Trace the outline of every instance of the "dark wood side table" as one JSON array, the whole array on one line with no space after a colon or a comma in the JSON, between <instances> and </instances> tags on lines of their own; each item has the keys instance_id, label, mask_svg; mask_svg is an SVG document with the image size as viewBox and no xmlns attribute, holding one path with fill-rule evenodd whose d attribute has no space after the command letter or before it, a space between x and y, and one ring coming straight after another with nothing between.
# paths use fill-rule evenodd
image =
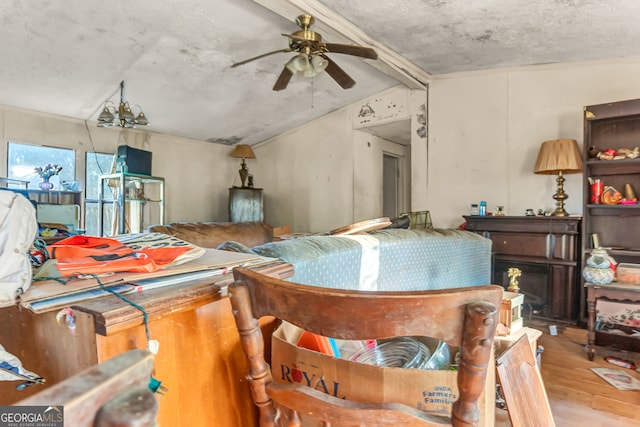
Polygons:
<instances>
[{"instance_id":1,"label":"dark wood side table","mask_svg":"<svg viewBox=\"0 0 640 427\"><path fill-rule=\"evenodd\" d=\"M595 354L595 343L596 339L595 320L596 315L595 311L597 298L607 298L611 300L620 301L640 302L640 285L624 284L615 282L607 285L599 285L588 283L584 284L587 291L587 299L588 319L587 323L588 333L588 359L593 361Z\"/></svg>"}]
</instances>

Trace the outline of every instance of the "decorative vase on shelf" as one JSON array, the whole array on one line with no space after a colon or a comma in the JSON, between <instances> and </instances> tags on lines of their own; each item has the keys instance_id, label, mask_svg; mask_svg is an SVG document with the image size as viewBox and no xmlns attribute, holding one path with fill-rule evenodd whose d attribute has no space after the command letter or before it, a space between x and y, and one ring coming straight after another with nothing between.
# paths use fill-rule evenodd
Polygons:
<instances>
[{"instance_id":1,"label":"decorative vase on shelf","mask_svg":"<svg viewBox=\"0 0 640 427\"><path fill-rule=\"evenodd\" d=\"M601 248L592 249L590 256L586 259L586 266L583 271L583 276L586 281L593 284L602 285L611 283L615 275L615 271L611 268L612 264L612 258L608 255L607 251Z\"/></svg>"},{"instance_id":2,"label":"decorative vase on shelf","mask_svg":"<svg viewBox=\"0 0 640 427\"><path fill-rule=\"evenodd\" d=\"M53 184L50 182L48 177L43 177L41 182L38 183L38 187L42 190L47 191L52 189L53 188Z\"/></svg>"}]
</instances>

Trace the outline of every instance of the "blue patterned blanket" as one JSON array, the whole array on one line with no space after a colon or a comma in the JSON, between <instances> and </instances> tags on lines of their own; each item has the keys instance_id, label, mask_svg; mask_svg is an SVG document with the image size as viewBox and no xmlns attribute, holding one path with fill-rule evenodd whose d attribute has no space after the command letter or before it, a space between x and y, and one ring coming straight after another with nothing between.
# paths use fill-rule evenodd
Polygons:
<instances>
[{"instance_id":1,"label":"blue patterned blanket","mask_svg":"<svg viewBox=\"0 0 640 427\"><path fill-rule=\"evenodd\" d=\"M253 248L254 252L264 256L279 258L294 265L295 273L290 280L295 282L332 288L393 291L432 290L482 285L489 284L491 275L491 240L467 231L447 229L429 231L398 229L387 229L360 235L346 236L312 236L277 242L269 243Z\"/></svg>"}]
</instances>

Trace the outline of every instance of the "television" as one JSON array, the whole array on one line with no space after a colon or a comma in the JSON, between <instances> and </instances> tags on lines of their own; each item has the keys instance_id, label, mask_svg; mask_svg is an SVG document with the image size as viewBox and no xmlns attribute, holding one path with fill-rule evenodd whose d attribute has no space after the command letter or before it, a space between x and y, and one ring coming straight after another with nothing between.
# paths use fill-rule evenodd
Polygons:
<instances>
[{"instance_id":1,"label":"television","mask_svg":"<svg viewBox=\"0 0 640 427\"><path fill-rule=\"evenodd\" d=\"M117 148L116 171L151 176L152 152L138 149L126 145L122 145Z\"/></svg>"}]
</instances>

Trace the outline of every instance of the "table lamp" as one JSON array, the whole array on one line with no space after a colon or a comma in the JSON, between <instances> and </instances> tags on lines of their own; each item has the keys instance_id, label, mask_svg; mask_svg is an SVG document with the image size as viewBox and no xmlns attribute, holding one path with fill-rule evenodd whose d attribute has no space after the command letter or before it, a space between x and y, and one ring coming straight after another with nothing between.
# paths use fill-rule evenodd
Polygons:
<instances>
[{"instance_id":1,"label":"table lamp","mask_svg":"<svg viewBox=\"0 0 640 427\"><path fill-rule=\"evenodd\" d=\"M578 173L582 172L582 157L575 139L559 139L542 142L534 169L534 173L539 174L559 174L556 180L557 184L557 191L553 197L556 201L556 208L551 216L566 217L569 215L564 208L564 202L569 196L564 192L563 187L564 179L563 174Z\"/></svg>"},{"instance_id":2,"label":"table lamp","mask_svg":"<svg viewBox=\"0 0 640 427\"><path fill-rule=\"evenodd\" d=\"M241 168L240 168L239 172L241 180L241 188L247 188L245 184L249 173L245 160L246 158L255 159L256 157L252 149L249 145L243 144L237 144L229 156L237 158L242 158Z\"/></svg>"}]
</instances>

